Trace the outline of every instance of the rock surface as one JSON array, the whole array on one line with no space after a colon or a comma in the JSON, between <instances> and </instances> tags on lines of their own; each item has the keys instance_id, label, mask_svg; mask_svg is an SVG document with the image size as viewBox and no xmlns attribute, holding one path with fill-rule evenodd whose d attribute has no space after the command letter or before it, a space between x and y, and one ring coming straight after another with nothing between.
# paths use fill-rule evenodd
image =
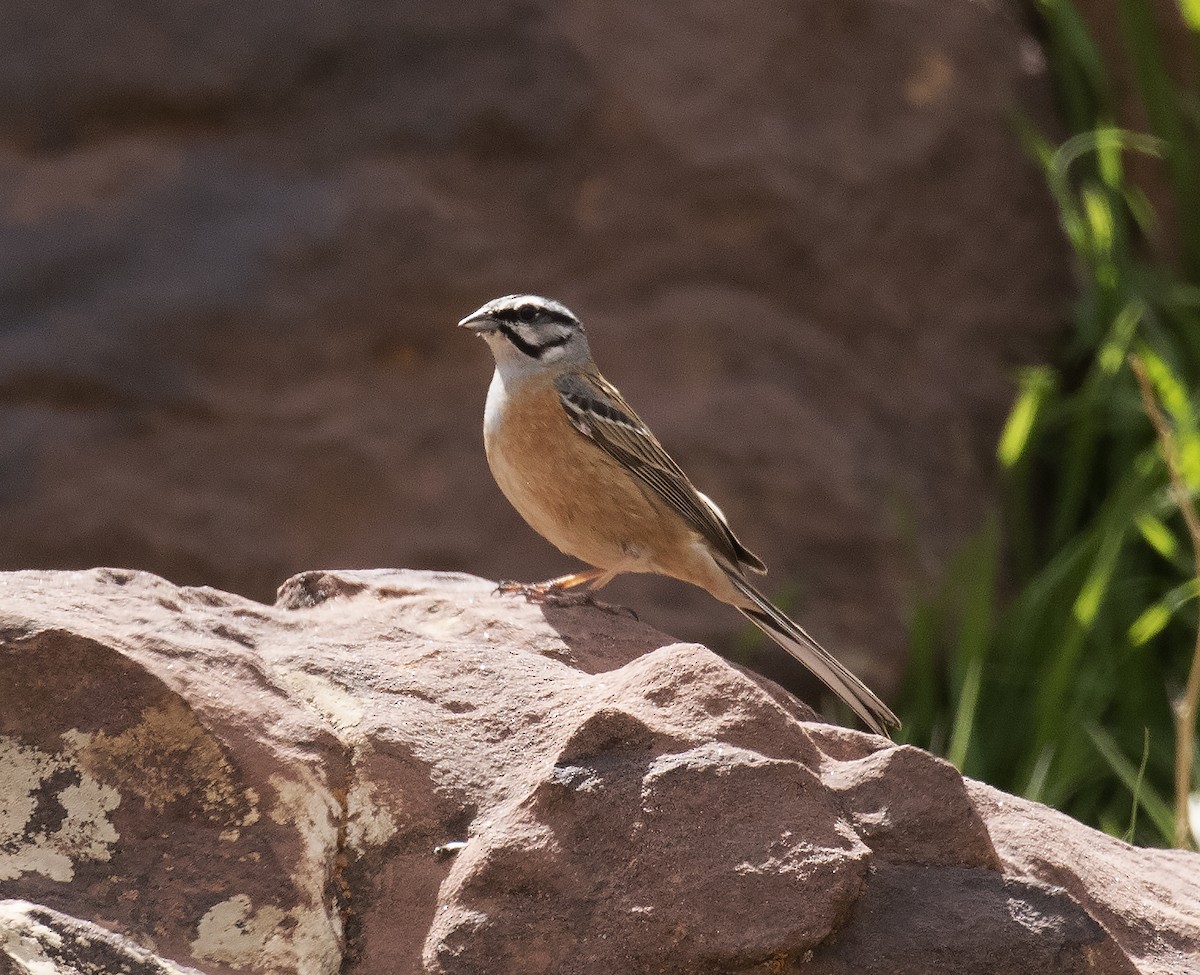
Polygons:
<instances>
[{"instance_id":1,"label":"rock surface","mask_svg":"<svg viewBox=\"0 0 1200 975\"><path fill-rule=\"evenodd\" d=\"M733 667L699 645L676 643L610 607L533 607L472 576L413 572L307 573L285 582L273 607L207 588L181 588L144 573L100 571L0 574L0 899L0 973L96 973L116 957L133 972L416 975L647 973L1147 973L1183 975L1200 967L1200 856L1129 848L1050 811L963 780L952 767L918 749L814 721L811 711L769 681Z\"/></svg>"},{"instance_id":2,"label":"rock surface","mask_svg":"<svg viewBox=\"0 0 1200 975\"><path fill-rule=\"evenodd\" d=\"M196 969L183 967L161 958L145 948L98 925L19 900L0 901L0 974L5 975L204 975Z\"/></svg>"},{"instance_id":3,"label":"rock surface","mask_svg":"<svg viewBox=\"0 0 1200 975\"><path fill-rule=\"evenodd\" d=\"M0 461L0 569L128 566L269 601L278 580L312 565L448 567L501 578L543 579L572 567L525 527L496 490L484 464L480 428L491 357L451 325L489 297L526 288L560 296L587 320L603 368L770 567L773 594L787 593L802 621L883 690L900 675L905 594L979 523L990 493L995 437L1011 397L1011 369L1054 343L1072 293L1055 214L1010 125L1015 111L1049 126L1049 85L1017 0L868 0L653 4L616 0L464 0L451 9L383 0L264 2L5 0L0 6ZM725 649L744 621L699 592L663 580L618 581L613 593L670 632Z\"/></svg>"}]
</instances>

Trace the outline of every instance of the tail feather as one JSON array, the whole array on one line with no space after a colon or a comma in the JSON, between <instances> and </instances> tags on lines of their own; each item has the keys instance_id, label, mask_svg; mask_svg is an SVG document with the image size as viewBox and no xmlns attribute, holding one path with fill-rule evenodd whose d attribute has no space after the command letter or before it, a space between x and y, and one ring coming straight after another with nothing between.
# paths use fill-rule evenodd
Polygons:
<instances>
[{"instance_id":1,"label":"tail feather","mask_svg":"<svg viewBox=\"0 0 1200 975\"><path fill-rule=\"evenodd\" d=\"M749 604L736 607L766 634L812 672L854 710L875 733L888 737L888 726L900 728L900 721L884 702L844 665L827 651L801 627L775 607L762 593L734 571L724 569L734 587L746 598Z\"/></svg>"}]
</instances>

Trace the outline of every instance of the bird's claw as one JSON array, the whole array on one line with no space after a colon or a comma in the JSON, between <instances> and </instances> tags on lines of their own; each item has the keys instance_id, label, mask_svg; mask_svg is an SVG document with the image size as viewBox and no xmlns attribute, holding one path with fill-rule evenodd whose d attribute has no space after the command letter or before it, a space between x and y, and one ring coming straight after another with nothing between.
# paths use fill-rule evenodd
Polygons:
<instances>
[{"instance_id":1,"label":"bird's claw","mask_svg":"<svg viewBox=\"0 0 1200 975\"><path fill-rule=\"evenodd\" d=\"M543 583L524 583L508 580L501 580L496 587L493 594L514 594L524 596L528 602L542 605L565 606L596 605L592 594L586 590L571 590Z\"/></svg>"},{"instance_id":2,"label":"bird's claw","mask_svg":"<svg viewBox=\"0 0 1200 975\"><path fill-rule=\"evenodd\" d=\"M634 609L603 602L596 599L594 591L589 589L563 588L552 584L540 583L524 583L508 580L498 581L493 594L511 594L524 596L528 603L559 608L571 608L583 606L589 606L614 615L625 615L640 623L640 618Z\"/></svg>"}]
</instances>

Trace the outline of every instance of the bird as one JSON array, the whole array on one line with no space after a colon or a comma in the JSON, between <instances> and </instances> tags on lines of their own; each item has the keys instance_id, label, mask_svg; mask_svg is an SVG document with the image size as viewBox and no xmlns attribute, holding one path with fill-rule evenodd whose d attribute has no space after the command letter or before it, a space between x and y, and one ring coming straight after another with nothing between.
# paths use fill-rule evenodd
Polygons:
<instances>
[{"instance_id":1,"label":"bird","mask_svg":"<svg viewBox=\"0 0 1200 975\"><path fill-rule=\"evenodd\" d=\"M900 726L898 718L876 694L758 589L751 578L766 572L766 565L742 543L715 502L696 487L614 385L605 378L594 363L583 324L563 303L535 294L512 294L490 300L457 324L488 342L496 364L484 410L484 444L488 463L499 488L527 523L559 550L589 565L588 569L530 585L502 584L501 589L520 592L533 601L547 601L587 585L595 592L621 573L658 573L695 585L735 608L825 683L878 735Z\"/></svg>"}]
</instances>

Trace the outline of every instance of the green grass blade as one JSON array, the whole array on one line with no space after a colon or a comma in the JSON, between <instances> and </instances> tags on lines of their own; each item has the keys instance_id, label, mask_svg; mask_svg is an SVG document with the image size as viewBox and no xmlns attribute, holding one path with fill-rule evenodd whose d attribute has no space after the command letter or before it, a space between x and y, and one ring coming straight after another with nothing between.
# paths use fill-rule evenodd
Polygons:
<instances>
[{"instance_id":1,"label":"green grass blade","mask_svg":"<svg viewBox=\"0 0 1200 975\"><path fill-rule=\"evenodd\" d=\"M1041 801L1045 791L1045 787L1053 761L1055 753L1055 747L1051 744L1043 747L1038 753L1037 759L1021 793L1024 797L1034 801Z\"/></svg>"},{"instance_id":2,"label":"green grass blade","mask_svg":"<svg viewBox=\"0 0 1200 975\"><path fill-rule=\"evenodd\" d=\"M1085 731L1100 755L1146 813L1161 836L1164 843L1169 843L1174 831L1174 814L1169 805L1151 784L1139 779L1137 770L1124 754L1109 733L1096 725L1086 725Z\"/></svg>"},{"instance_id":3,"label":"green grass blade","mask_svg":"<svg viewBox=\"0 0 1200 975\"><path fill-rule=\"evenodd\" d=\"M1193 578L1172 589L1160 600L1147 607L1129 628L1129 637L1133 647L1142 646L1161 632L1178 610L1192 600L1200 596L1200 579Z\"/></svg>"},{"instance_id":4,"label":"green grass blade","mask_svg":"<svg viewBox=\"0 0 1200 975\"><path fill-rule=\"evenodd\" d=\"M1162 519L1149 512L1140 515L1136 518L1135 522L1145 541L1160 555L1168 561L1176 560L1180 554L1181 548L1178 540Z\"/></svg>"},{"instance_id":5,"label":"green grass blade","mask_svg":"<svg viewBox=\"0 0 1200 975\"><path fill-rule=\"evenodd\" d=\"M1122 839L1128 843L1132 843L1136 834L1137 814L1140 805L1139 798L1141 794L1150 749L1149 728L1143 728L1143 748L1141 761L1139 765L1132 799L1129 825Z\"/></svg>"},{"instance_id":6,"label":"green grass blade","mask_svg":"<svg viewBox=\"0 0 1200 975\"><path fill-rule=\"evenodd\" d=\"M1107 76L1100 53L1079 13L1069 0L1038 0L1038 7L1046 21L1051 66L1054 71L1066 121L1070 130L1075 131L1092 128L1097 117L1112 117L1111 98Z\"/></svg>"},{"instance_id":7,"label":"green grass blade","mask_svg":"<svg viewBox=\"0 0 1200 975\"><path fill-rule=\"evenodd\" d=\"M1158 28L1155 22L1153 5L1143 0L1119 0L1119 9L1124 37L1135 79L1153 132L1165 142L1168 169L1175 194L1184 264L1191 282L1200 281L1200 172L1192 134L1187 132L1181 115L1174 84L1167 70Z\"/></svg>"},{"instance_id":8,"label":"green grass blade","mask_svg":"<svg viewBox=\"0 0 1200 975\"><path fill-rule=\"evenodd\" d=\"M1200 33L1200 0L1179 0L1180 11L1186 26L1194 33Z\"/></svg>"},{"instance_id":9,"label":"green grass blade","mask_svg":"<svg viewBox=\"0 0 1200 975\"><path fill-rule=\"evenodd\" d=\"M1020 392L1007 421L999 442L997 453L998 459L1004 467L1011 468L1021 459L1029 442L1030 435L1046 402L1056 386L1054 371L1048 367L1034 367L1022 371L1019 381Z\"/></svg>"},{"instance_id":10,"label":"green grass blade","mask_svg":"<svg viewBox=\"0 0 1200 975\"><path fill-rule=\"evenodd\" d=\"M970 662L962 686L946 757L948 761L961 771L965 771L971 743L975 730L975 721L979 702L983 671L983 661L980 656Z\"/></svg>"}]
</instances>

